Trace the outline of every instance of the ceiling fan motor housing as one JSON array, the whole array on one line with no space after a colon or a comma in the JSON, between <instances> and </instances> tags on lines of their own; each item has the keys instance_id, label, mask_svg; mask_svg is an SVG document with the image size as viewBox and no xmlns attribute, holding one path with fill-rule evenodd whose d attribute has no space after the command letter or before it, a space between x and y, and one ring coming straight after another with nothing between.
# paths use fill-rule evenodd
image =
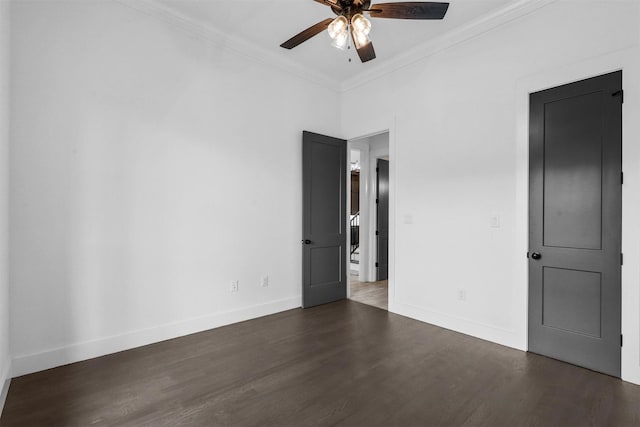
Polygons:
<instances>
[{"instance_id":1,"label":"ceiling fan motor housing","mask_svg":"<svg viewBox=\"0 0 640 427\"><path fill-rule=\"evenodd\" d=\"M371 0L336 0L336 6L331 6L332 11L337 15L342 15L347 17L350 21L352 16L362 12L363 10L367 10L370 6Z\"/></svg>"}]
</instances>

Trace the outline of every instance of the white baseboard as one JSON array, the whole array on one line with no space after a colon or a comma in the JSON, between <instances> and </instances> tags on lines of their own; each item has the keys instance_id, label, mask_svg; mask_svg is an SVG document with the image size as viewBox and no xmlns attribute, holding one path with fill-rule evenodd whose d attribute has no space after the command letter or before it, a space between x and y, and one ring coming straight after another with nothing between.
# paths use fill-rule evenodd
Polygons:
<instances>
[{"instance_id":1,"label":"white baseboard","mask_svg":"<svg viewBox=\"0 0 640 427\"><path fill-rule=\"evenodd\" d=\"M6 365L0 377L0 387L1 385L0 394L0 417L3 411L7 396L11 380L10 371L11 373L11 360L8 360Z\"/></svg>"},{"instance_id":2,"label":"white baseboard","mask_svg":"<svg viewBox=\"0 0 640 427\"><path fill-rule=\"evenodd\" d=\"M13 357L11 376L16 377L64 365L94 358L162 341L212 329L219 327L268 315L300 307L302 299L298 296L225 312L217 313L187 320L134 331L115 336L107 337L91 341L78 343L38 353Z\"/></svg>"},{"instance_id":3,"label":"white baseboard","mask_svg":"<svg viewBox=\"0 0 640 427\"><path fill-rule=\"evenodd\" d=\"M484 324L438 312L424 309L407 304L396 302L389 306L389 311L407 317L437 326L457 332L516 349L526 351L526 346L522 338L516 332Z\"/></svg>"},{"instance_id":4,"label":"white baseboard","mask_svg":"<svg viewBox=\"0 0 640 427\"><path fill-rule=\"evenodd\" d=\"M638 369L628 370L626 370L624 366L623 364L621 378L625 381L636 385L640 385L640 376L638 373Z\"/></svg>"}]
</instances>

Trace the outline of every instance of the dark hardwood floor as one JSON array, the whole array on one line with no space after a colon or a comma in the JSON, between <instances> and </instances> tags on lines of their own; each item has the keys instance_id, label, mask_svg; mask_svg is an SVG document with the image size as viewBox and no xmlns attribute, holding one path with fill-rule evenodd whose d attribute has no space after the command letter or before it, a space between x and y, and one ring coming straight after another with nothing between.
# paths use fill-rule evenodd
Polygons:
<instances>
[{"instance_id":1,"label":"dark hardwood floor","mask_svg":"<svg viewBox=\"0 0 640 427\"><path fill-rule=\"evenodd\" d=\"M168 425L239 426L378 426L640 426L640 388L613 378L536 355L524 353L396 315L348 300L305 310L298 309L13 379L0 426L90 425L153 426Z\"/></svg>"}]
</instances>

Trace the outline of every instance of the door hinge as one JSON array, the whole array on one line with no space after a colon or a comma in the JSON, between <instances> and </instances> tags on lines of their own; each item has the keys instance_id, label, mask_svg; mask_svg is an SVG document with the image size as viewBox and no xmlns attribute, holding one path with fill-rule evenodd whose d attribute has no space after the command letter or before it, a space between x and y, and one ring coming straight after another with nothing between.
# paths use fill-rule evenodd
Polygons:
<instances>
[{"instance_id":1,"label":"door hinge","mask_svg":"<svg viewBox=\"0 0 640 427\"><path fill-rule=\"evenodd\" d=\"M376 229L375 235L378 236L379 235L379 231L377 230Z\"/></svg>"},{"instance_id":2,"label":"door hinge","mask_svg":"<svg viewBox=\"0 0 640 427\"><path fill-rule=\"evenodd\" d=\"M624 103L624 91L622 90L620 90L613 93L612 94L613 97L620 97L621 101L621 103Z\"/></svg>"},{"instance_id":3,"label":"door hinge","mask_svg":"<svg viewBox=\"0 0 640 427\"><path fill-rule=\"evenodd\" d=\"M375 267L378 267L379 265L379 264L377 261L375 264Z\"/></svg>"},{"instance_id":4,"label":"door hinge","mask_svg":"<svg viewBox=\"0 0 640 427\"><path fill-rule=\"evenodd\" d=\"M623 253L621 253L620 256L620 265L623 265Z\"/></svg>"},{"instance_id":5,"label":"door hinge","mask_svg":"<svg viewBox=\"0 0 640 427\"><path fill-rule=\"evenodd\" d=\"M379 172L379 168L377 166L376 170L377 174Z\"/></svg>"},{"instance_id":6,"label":"door hinge","mask_svg":"<svg viewBox=\"0 0 640 427\"><path fill-rule=\"evenodd\" d=\"M526 255L527 258L530 258L530 252L527 252Z\"/></svg>"},{"instance_id":7,"label":"door hinge","mask_svg":"<svg viewBox=\"0 0 640 427\"><path fill-rule=\"evenodd\" d=\"M620 345L622 348L623 344L623 336L621 333L620 338Z\"/></svg>"},{"instance_id":8,"label":"door hinge","mask_svg":"<svg viewBox=\"0 0 640 427\"><path fill-rule=\"evenodd\" d=\"M624 184L624 175L622 171L621 174L621 184Z\"/></svg>"},{"instance_id":9,"label":"door hinge","mask_svg":"<svg viewBox=\"0 0 640 427\"><path fill-rule=\"evenodd\" d=\"M378 204L379 204L379 199L376 199L375 203Z\"/></svg>"}]
</instances>

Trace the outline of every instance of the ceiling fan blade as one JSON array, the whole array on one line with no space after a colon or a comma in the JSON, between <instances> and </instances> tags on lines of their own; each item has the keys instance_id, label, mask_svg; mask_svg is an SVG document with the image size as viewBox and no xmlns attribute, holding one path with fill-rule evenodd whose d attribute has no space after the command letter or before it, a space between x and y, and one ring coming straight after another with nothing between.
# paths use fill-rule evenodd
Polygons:
<instances>
[{"instance_id":1,"label":"ceiling fan blade","mask_svg":"<svg viewBox=\"0 0 640 427\"><path fill-rule=\"evenodd\" d=\"M362 62L367 62L376 58L376 56L374 48L372 42L369 42L369 43L362 47L358 49L357 50L359 56Z\"/></svg>"},{"instance_id":2,"label":"ceiling fan blade","mask_svg":"<svg viewBox=\"0 0 640 427\"><path fill-rule=\"evenodd\" d=\"M313 0L315 1L322 4L326 5L339 10L343 10L342 9L338 3L334 0Z\"/></svg>"},{"instance_id":3,"label":"ceiling fan blade","mask_svg":"<svg viewBox=\"0 0 640 427\"><path fill-rule=\"evenodd\" d=\"M287 49L291 49L295 47L327 29L328 26L334 19L328 18L306 29L285 42L280 45L282 47Z\"/></svg>"},{"instance_id":4,"label":"ceiling fan blade","mask_svg":"<svg viewBox=\"0 0 640 427\"><path fill-rule=\"evenodd\" d=\"M368 42L368 43L362 46L356 48L358 55L362 63L364 63L376 58L375 50L371 41ZM354 43L354 47L356 44L356 36L355 38L353 27L351 27L351 35Z\"/></svg>"},{"instance_id":5,"label":"ceiling fan blade","mask_svg":"<svg viewBox=\"0 0 640 427\"><path fill-rule=\"evenodd\" d=\"M437 2L398 2L396 3L383 3L372 5L369 11L371 17L378 18L409 19L430 20L439 19L443 19L449 7L449 3Z\"/></svg>"}]
</instances>

